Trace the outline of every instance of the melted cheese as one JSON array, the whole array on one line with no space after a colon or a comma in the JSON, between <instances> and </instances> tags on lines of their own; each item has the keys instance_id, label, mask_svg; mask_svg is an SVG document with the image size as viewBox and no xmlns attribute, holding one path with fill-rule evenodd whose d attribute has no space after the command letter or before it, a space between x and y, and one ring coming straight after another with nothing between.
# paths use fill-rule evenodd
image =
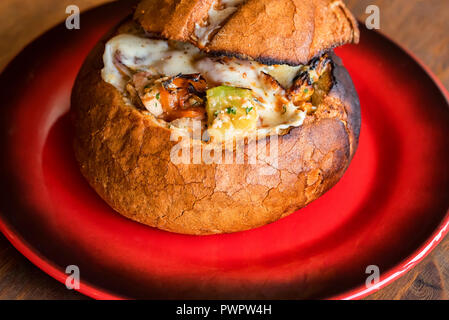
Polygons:
<instances>
[{"instance_id":1,"label":"melted cheese","mask_svg":"<svg viewBox=\"0 0 449 320\"><path fill-rule=\"evenodd\" d=\"M123 92L126 84L129 79L120 70L119 64L124 65L129 71L129 77L132 72L144 71L150 74L170 77L180 74L188 74L199 73L195 67L195 63L202 55L199 49L190 44L176 43L170 45L166 40L156 40L129 34L121 34L111 39L106 45L105 53L103 57L104 65L102 72L102 77L106 82L110 83ZM116 58L120 58L118 62Z\"/></svg>"},{"instance_id":2,"label":"melted cheese","mask_svg":"<svg viewBox=\"0 0 449 320\"><path fill-rule=\"evenodd\" d=\"M232 14L236 12L240 4L241 4L246 0L215 0L208 12L208 18L204 25L196 24L195 27L195 35L198 39L198 44L201 48L207 45L215 31L219 29L223 24Z\"/></svg>"},{"instance_id":3,"label":"melted cheese","mask_svg":"<svg viewBox=\"0 0 449 320\"><path fill-rule=\"evenodd\" d=\"M258 102L258 129L268 134L273 132L277 133L281 130L302 125L307 113L297 109L292 102L285 99L280 107L279 102L279 86L273 88L264 81L263 73L272 74L286 89L290 86L300 67L280 66L268 66L252 61L241 60L234 58L226 58L220 59L207 56L191 44L185 43L168 42L164 40L155 40L129 34L121 34L110 40L106 45L104 56L104 67L102 71L102 76L105 81L113 85L125 94L125 87L133 72L144 71L150 75L167 76L171 77L180 74L187 74L200 73L206 80L210 87L224 85L251 89Z\"/></svg>"}]
</instances>

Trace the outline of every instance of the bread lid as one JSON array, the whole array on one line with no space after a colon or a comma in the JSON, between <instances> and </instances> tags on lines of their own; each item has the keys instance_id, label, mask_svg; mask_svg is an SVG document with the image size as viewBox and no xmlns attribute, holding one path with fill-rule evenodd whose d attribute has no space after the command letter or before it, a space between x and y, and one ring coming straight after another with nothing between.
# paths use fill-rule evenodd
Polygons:
<instances>
[{"instance_id":1,"label":"bread lid","mask_svg":"<svg viewBox=\"0 0 449 320\"><path fill-rule=\"evenodd\" d=\"M161 36L166 39L190 42L207 52L256 60L265 64L279 64L283 63L293 65L305 64L316 56L335 47L348 43L357 43L359 39L359 32L356 20L341 0L183 0L142 0L138 6L134 17L140 24L146 32Z\"/></svg>"}]
</instances>

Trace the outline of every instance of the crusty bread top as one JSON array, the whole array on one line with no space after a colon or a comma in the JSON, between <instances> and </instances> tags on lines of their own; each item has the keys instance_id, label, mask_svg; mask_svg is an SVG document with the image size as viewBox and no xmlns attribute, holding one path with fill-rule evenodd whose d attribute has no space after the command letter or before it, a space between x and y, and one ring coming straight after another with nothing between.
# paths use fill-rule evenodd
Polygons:
<instances>
[{"instance_id":1,"label":"crusty bread top","mask_svg":"<svg viewBox=\"0 0 449 320\"><path fill-rule=\"evenodd\" d=\"M341 0L248 0L229 18L202 49L209 52L237 56L257 60L266 64L273 64L286 63L292 65L304 64L314 57L337 46L352 42L357 43L359 39L359 31L356 20ZM165 38L173 40L195 42L195 25L207 20L209 10L215 1L211 0L143 0L138 6L135 14L135 18L147 32L161 35Z\"/></svg>"}]
</instances>

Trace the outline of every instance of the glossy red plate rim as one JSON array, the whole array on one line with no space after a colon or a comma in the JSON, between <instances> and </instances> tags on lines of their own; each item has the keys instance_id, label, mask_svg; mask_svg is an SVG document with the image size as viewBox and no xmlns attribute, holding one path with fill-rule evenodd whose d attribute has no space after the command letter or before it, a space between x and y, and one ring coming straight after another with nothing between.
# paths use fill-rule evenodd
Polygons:
<instances>
[{"instance_id":1,"label":"glossy red plate rim","mask_svg":"<svg viewBox=\"0 0 449 320\"><path fill-rule=\"evenodd\" d=\"M350 300L363 298L387 286L409 271L425 258L442 240L449 231L449 207L442 221L426 242L406 258L388 271L381 273L381 280L376 284L369 287L361 285L346 292L335 296L329 297L332 300ZM45 258L39 251L26 241L5 222L0 214L0 231L17 250L32 263L51 277L64 284L68 275L52 262ZM125 297L89 283L84 280L80 280L80 288L75 290L91 298L105 300L118 300L127 299ZM389 37L382 33L383 37L392 43L414 60L426 73L437 87L449 105L449 93L442 83L436 76L420 59L407 49L397 43Z\"/></svg>"},{"instance_id":2,"label":"glossy red plate rim","mask_svg":"<svg viewBox=\"0 0 449 320\"><path fill-rule=\"evenodd\" d=\"M393 282L416 266L419 263L442 241L449 231L449 207L444 217L437 228L425 243L401 262L399 263L389 271L381 274L381 280L376 284L367 288L364 284L345 293L329 298L335 300L348 300L361 299L385 287ZM392 43L415 61L425 72L428 75L444 97L449 107L449 92L440 80L422 60L409 50L401 45L385 34L381 33L384 38Z\"/></svg>"}]
</instances>

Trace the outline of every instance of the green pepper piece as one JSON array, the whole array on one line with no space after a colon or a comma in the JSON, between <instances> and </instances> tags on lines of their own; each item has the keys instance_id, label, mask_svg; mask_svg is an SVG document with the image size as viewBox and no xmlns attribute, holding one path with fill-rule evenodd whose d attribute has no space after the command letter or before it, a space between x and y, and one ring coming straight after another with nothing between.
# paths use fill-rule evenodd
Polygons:
<instances>
[{"instance_id":1,"label":"green pepper piece","mask_svg":"<svg viewBox=\"0 0 449 320\"><path fill-rule=\"evenodd\" d=\"M208 122L209 128L217 129L223 133L228 129L232 128L247 131L256 129L257 123L257 113L256 106L252 92L250 89L241 88L226 86L220 86L207 90L207 102L206 109L208 117Z\"/></svg>"}]
</instances>

